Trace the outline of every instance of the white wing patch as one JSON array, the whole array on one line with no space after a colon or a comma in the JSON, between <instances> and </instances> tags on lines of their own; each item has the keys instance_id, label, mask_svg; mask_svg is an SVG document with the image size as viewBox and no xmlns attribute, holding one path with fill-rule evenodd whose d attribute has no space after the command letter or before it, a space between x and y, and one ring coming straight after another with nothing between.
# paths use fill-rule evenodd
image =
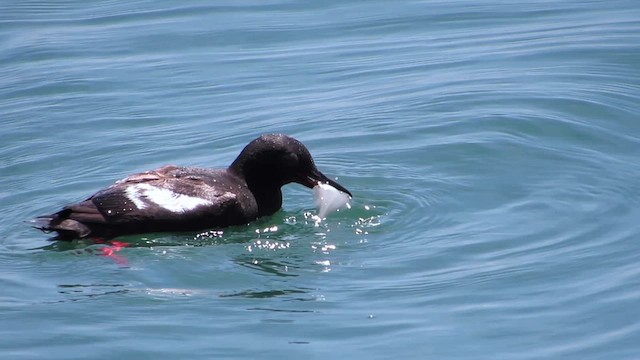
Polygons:
<instances>
[{"instance_id":1,"label":"white wing patch","mask_svg":"<svg viewBox=\"0 0 640 360\"><path fill-rule=\"evenodd\" d=\"M126 195L134 204L140 210L145 209L148 205L147 200L161 207L172 212L179 213L192 210L201 205L214 205L211 201L202 198L176 193L168 189L156 187L145 183L128 186L126 189Z\"/></svg>"}]
</instances>

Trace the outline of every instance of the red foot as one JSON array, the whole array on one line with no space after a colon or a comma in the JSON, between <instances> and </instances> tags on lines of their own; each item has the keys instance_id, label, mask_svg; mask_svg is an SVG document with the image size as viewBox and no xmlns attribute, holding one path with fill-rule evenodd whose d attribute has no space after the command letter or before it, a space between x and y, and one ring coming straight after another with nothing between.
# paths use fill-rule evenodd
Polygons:
<instances>
[{"instance_id":1,"label":"red foot","mask_svg":"<svg viewBox=\"0 0 640 360\"><path fill-rule=\"evenodd\" d=\"M105 246L102 250L101 255L112 258L116 262L120 265L124 266L128 266L129 264L128 260L124 257L115 253L120 251L126 247L130 247L129 243L118 241L112 240L114 241L107 241L103 239L97 238L99 239L94 239L95 243L100 244L111 244Z\"/></svg>"}]
</instances>

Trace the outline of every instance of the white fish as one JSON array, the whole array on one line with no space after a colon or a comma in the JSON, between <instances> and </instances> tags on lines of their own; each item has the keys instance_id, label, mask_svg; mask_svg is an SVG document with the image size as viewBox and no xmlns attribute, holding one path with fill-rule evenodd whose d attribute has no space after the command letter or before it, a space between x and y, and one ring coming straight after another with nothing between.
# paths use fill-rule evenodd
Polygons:
<instances>
[{"instance_id":1,"label":"white fish","mask_svg":"<svg viewBox=\"0 0 640 360\"><path fill-rule=\"evenodd\" d=\"M326 217L330 213L346 207L347 208L351 207L350 203L351 197L347 194L337 189L330 185L322 183L318 183L313 189L316 206L318 213L318 217L322 219Z\"/></svg>"}]
</instances>

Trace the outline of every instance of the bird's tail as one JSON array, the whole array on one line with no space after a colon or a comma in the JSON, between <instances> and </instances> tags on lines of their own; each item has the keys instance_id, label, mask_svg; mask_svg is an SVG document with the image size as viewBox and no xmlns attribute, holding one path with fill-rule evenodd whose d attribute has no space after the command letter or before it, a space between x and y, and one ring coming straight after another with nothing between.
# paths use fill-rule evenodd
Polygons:
<instances>
[{"instance_id":1,"label":"bird's tail","mask_svg":"<svg viewBox=\"0 0 640 360\"><path fill-rule=\"evenodd\" d=\"M54 230L51 226L51 224L54 219L53 215L49 215L45 216L39 216L33 219L25 221L28 224L32 227L40 230L47 233L51 232Z\"/></svg>"},{"instance_id":2,"label":"bird's tail","mask_svg":"<svg viewBox=\"0 0 640 360\"><path fill-rule=\"evenodd\" d=\"M91 232L90 228L78 221L68 218L71 213L71 209L66 209L50 215L39 216L34 219L27 221L31 226L44 232L49 233L54 231L58 233L59 238L64 239L82 238L88 236Z\"/></svg>"}]
</instances>

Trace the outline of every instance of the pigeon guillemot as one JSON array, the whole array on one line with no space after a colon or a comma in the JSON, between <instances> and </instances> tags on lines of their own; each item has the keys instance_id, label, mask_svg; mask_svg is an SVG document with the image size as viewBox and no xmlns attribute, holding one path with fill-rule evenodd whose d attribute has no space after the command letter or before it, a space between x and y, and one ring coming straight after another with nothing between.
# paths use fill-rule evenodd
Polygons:
<instances>
[{"instance_id":1,"label":"pigeon guillemot","mask_svg":"<svg viewBox=\"0 0 640 360\"><path fill-rule=\"evenodd\" d=\"M311 188L319 184L328 184L350 195L348 190L319 171L306 147L296 139L282 134L262 135L248 144L228 168L219 170L169 165L153 170L129 176L98 192L82 202L67 206L54 214L36 218L34 227L48 232L57 231L59 241L90 237L111 238L121 235L160 232L194 231L246 224L260 217L271 215L280 209L282 204L281 186L295 182Z\"/></svg>"}]
</instances>

